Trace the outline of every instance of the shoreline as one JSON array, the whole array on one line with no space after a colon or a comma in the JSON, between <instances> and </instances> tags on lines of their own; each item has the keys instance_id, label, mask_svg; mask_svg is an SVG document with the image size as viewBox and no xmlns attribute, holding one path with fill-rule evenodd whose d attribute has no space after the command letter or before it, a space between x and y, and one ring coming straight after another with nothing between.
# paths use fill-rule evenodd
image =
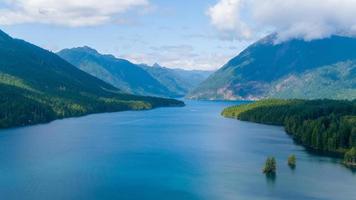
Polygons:
<instances>
[{"instance_id":1,"label":"shoreline","mask_svg":"<svg viewBox=\"0 0 356 200\"><path fill-rule=\"evenodd\" d=\"M257 124L270 126L274 126L282 128L286 135L288 135L291 139L295 145L303 147L305 150L306 151L311 154L325 157L329 157L333 158L342 159L344 153L340 152L338 152L324 151L316 149L303 145L303 143L299 142L294 138L292 134L288 133L285 129L284 125L275 124L271 123L262 123L245 120L242 120L237 118L225 116L222 114L220 114L224 117L230 119L239 120L237 121L252 123ZM356 167L356 164L355 165Z\"/></svg>"},{"instance_id":2,"label":"shoreline","mask_svg":"<svg viewBox=\"0 0 356 200\"><path fill-rule=\"evenodd\" d=\"M58 120L71 119L79 118L88 116L93 115L102 114L106 114L115 113L132 111L133 112L137 112L148 111L161 108L175 108L184 107L187 105L183 102L185 101L176 100L181 102L181 104L174 105L168 106L158 106L146 109L130 109L122 110L98 112L93 112L87 113L80 115L76 115L65 117L60 117L46 121L35 123L22 125L18 125L10 126L2 128L0 126L0 132L4 130L18 129L23 128L41 125L45 125L53 122Z\"/></svg>"},{"instance_id":3,"label":"shoreline","mask_svg":"<svg viewBox=\"0 0 356 200\"><path fill-rule=\"evenodd\" d=\"M220 114L224 117L238 120L267 125L274 125L283 128L285 133L290 136L294 143L303 147L309 153L321 156L340 159L340 164L344 163L348 168L356 168L356 163L345 163L345 161L350 161L346 157L354 158L355 154L355 150L351 142L351 132L355 126L355 118L353 110L355 105L353 101L321 100L289 100L269 99L245 105L237 105L225 108ZM345 131L340 133L341 129ZM347 142L343 142L347 138Z\"/></svg>"}]
</instances>

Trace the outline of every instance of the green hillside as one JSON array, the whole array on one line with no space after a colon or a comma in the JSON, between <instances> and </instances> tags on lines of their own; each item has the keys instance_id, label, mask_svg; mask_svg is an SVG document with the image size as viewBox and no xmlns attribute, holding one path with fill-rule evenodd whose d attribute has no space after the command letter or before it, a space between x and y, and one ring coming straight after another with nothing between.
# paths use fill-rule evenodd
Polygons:
<instances>
[{"instance_id":1,"label":"green hillside","mask_svg":"<svg viewBox=\"0 0 356 200\"><path fill-rule=\"evenodd\" d=\"M124 93L118 89L78 69L62 59L55 54L26 42L22 40L14 39L9 36L0 30L0 128L26 125L47 122L54 119L75 116L79 116L91 113L120 111L125 110L133 110L148 109L161 106L181 106L185 103L176 100L129 95Z\"/></svg>"},{"instance_id":2,"label":"green hillside","mask_svg":"<svg viewBox=\"0 0 356 200\"><path fill-rule=\"evenodd\" d=\"M318 99L328 98L337 99L351 99L356 98L356 64L355 60L353 61L347 61L338 63L331 65L319 67L318 69L311 70L307 70L304 72L299 74L291 75L282 79L283 80L278 80L272 83L272 88L268 96L276 98L295 98Z\"/></svg>"},{"instance_id":3,"label":"green hillside","mask_svg":"<svg viewBox=\"0 0 356 200\"><path fill-rule=\"evenodd\" d=\"M224 99L233 100L238 99L253 100L271 97L286 98L298 98L309 99L322 98L345 99L352 99L356 98L356 75L355 77L356 67L355 63L356 57L356 39L352 38L336 36L324 39L309 41L300 40L296 39L277 44L274 42L276 35L271 35L251 45L237 56L231 60L219 70L211 76L187 96L193 99Z\"/></svg>"},{"instance_id":4,"label":"green hillside","mask_svg":"<svg viewBox=\"0 0 356 200\"><path fill-rule=\"evenodd\" d=\"M99 53L95 50L91 48L87 47L79 47L81 48L65 49L59 52L58 51L58 55L73 65L86 72L96 77L121 89L125 92L141 95L163 96L172 97L177 96L158 81L147 72L140 67L128 61L123 59L119 59L111 55L104 55Z\"/></svg>"},{"instance_id":5,"label":"green hillside","mask_svg":"<svg viewBox=\"0 0 356 200\"><path fill-rule=\"evenodd\" d=\"M144 65L139 65L149 73L161 83L165 86L173 93L177 96L184 96L190 91L191 91L207 78L213 72L209 71L193 70L173 69L167 68L156 64L152 66Z\"/></svg>"}]
</instances>

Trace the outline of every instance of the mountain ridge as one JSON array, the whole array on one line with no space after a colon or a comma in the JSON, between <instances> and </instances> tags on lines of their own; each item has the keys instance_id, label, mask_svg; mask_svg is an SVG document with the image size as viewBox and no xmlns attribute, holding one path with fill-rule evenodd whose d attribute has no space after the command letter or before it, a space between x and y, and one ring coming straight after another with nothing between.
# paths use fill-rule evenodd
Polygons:
<instances>
[{"instance_id":1,"label":"mountain ridge","mask_svg":"<svg viewBox=\"0 0 356 200\"><path fill-rule=\"evenodd\" d=\"M147 72L141 68L127 60L118 58L112 55L107 55L101 54L94 49L86 46L74 48L61 50L57 54L70 63L80 69L96 77L121 89L126 92L141 95L164 96L175 97L165 86L161 84Z\"/></svg>"},{"instance_id":2,"label":"mountain ridge","mask_svg":"<svg viewBox=\"0 0 356 200\"><path fill-rule=\"evenodd\" d=\"M179 96L183 97L197 86L203 81L212 73L211 71L197 70L186 70L178 68L170 68L164 67L156 63L151 66L143 64L139 65L169 89L174 92Z\"/></svg>"},{"instance_id":3,"label":"mountain ridge","mask_svg":"<svg viewBox=\"0 0 356 200\"><path fill-rule=\"evenodd\" d=\"M58 52L57 54L78 68L96 77L121 89L126 92L143 95L149 95L165 97L183 97L207 77L206 73L210 76L210 72L195 70L170 69L170 68L163 67L156 63L152 66L141 64L135 64L127 60L116 57L112 55L107 55L101 54L96 50L87 46L68 49L64 49Z\"/></svg>"},{"instance_id":4,"label":"mountain ridge","mask_svg":"<svg viewBox=\"0 0 356 200\"><path fill-rule=\"evenodd\" d=\"M311 71L332 65L337 66L341 66L335 64L340 63L354 62L356 58L356 39L347 37L337 36L319 40L307 41L296 39L280 43L275 43L273 39L274 35L270 35L253 44L232 59L189 94L188 97L194 99L216 99L239 100L254 100L272 97L278 97L281 91L276 90L276 86L285 81L293 75L302 77L307 73L311 73ZM356 88L354 85L355 78L349 77L350 87L349 94L343 95L347 99L356 98ZM312 98L301 93L298 95L285 89L283 98ZM320 96L319 98L331 98L335 97L337 90ZM349 64L349 70L351 74L356 65ZM314 87L314 92L319 87L323 87L321 84ZM328 88L328 84L325 84L324 88ZM320 76L316 78L324 78ZM308 85L303 86L308 87Z\"/></svg>"}]
</instances>

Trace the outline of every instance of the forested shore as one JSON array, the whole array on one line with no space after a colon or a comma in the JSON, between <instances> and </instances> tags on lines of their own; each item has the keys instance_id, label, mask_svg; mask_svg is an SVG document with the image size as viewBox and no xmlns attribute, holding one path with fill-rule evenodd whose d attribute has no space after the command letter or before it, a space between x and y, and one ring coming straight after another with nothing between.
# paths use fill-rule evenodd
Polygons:
<instances>
[{"instance_id":1,"label":"forested shore","mask_svg":"<svg viewBox=\"0 0 356 200\"><path fill-rule=\"evenodd\" d=\"M4 85L0 83L0 128L7 128L46 123L58 119L73 117L77 117L96 113L115 112L133 110L146 110L159 107L184 106L184 102L177 100L152 97L147 97L124 94L113 94L109 96L102 97L98 96L84 97L75 94L66 97L49 94L39 94L15 87Z\"/></svg>"},{"instance_id":2,"label":"forested shore","mask_svg":"<svg viewBox=\"0 0 356 200\"><path fill-rule=\"evenodd\" d=\"M336 100L282 100L272 99L259 101L253 103L230 107L225 109L221 114L226 117L235 118L244 121L249 121L259 123L284 126L287 133L291 135L296 142L301 144L308 148L320 152L337 154L335 155L345 156L345 164L350 165L355 165L356 159L355 146L356 148L356 101Z\"/></svg>"}]
</instances>

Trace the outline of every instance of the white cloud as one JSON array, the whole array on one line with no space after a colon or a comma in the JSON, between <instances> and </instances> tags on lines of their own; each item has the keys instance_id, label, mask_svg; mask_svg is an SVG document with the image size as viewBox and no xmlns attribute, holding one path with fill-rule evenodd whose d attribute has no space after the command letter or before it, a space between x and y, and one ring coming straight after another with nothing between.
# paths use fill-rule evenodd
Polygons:
<instances>
[{"instance_id":1,"label":"white cloud","mask_svg":"<svg viewBox=\"0 0 356 200\"><path fill-rule=\"evenodd\" d=\"M107 23L114 19L118 15L123 13L132 8L140 6L148 6L148 0L3 0L5 5L4 8L0 9L0 24L4 25L26 23L39 23L52 24L77 27L75 26L89 26Z\"/></svg>"},{"instance_id":2,"label":"white cloud","mask_svg":"<svg viewBox=\"0 0 356 200\"><path fill-rule=\"evenodd\" d=\"M223 37L228 39L229 38L251 38L251 32L249 28L246 24L241 18L240 14L240 10L244 8L243 1L239 0L221 0L214 6L210 7L207 13L211 18L211 23L218 29L224 33Z\"/></svg>"},{"instance_id":3,"label":"white cloud","mask_svg":"<svg viewBox=\"0 0 356 200\"><path fill-rule=\"evenodd\" d=\"M356 5L356 0L219 0L219 2L207 11L213 25L224 34L233 35L235 39L247 39L267 31L272 32L278 32L280 41L286 40L292 38L302 38L306 40L318 39L330 36L334 34L343 35L356 35L356 19L355 15Z\"/></svg>"}]
</instances>

